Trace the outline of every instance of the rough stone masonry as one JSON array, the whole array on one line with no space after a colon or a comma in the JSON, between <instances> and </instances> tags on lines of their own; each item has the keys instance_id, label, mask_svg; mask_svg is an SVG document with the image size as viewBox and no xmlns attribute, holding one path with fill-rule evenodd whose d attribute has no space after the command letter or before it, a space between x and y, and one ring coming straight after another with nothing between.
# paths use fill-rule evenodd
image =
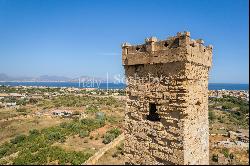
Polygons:
<instances>
[{"instance_id":1,"label":"rough stone masonry","mask_svg":"<svg viewBox=\"0 0 250 166\"><path fill-rule=\"evenodd\" d=\"M178 32L176 36L163 40L158 41L156 37L147 38L144 44L138 45L131 45L125 42L122 46L122 62L124 67L127 80L127 98L125 118L125 140L124 147L127 164L209 164L209 137L208 114L208 74L212 61L212 45L205 46L202 39L194 40L190 38L190 32Z\"/></svg>"}]
</instances>

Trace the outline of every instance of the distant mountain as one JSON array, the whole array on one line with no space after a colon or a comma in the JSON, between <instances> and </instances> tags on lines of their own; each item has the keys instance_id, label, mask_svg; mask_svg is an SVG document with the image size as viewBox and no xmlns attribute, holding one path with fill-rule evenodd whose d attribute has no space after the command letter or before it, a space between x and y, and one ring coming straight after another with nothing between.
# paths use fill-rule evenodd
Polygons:
<instances>
[{"instance_id":1,"label":"distant mountain","mask_svg":"<svg viewBox=\"0 0 250 166\"><path fill-rule=\"evenodd\" d=\"M11 81L31 81L34 79L32 77L28 77L22 76L24 77L11 77Z\"/></svg>"},{"instance_id":2,"label":"distant mountain","mask_svg":"<svg viewBox=\"0 0 250 166\"><path fill-rule=\"evenodd\" d=\"M27 76L19 77L21 76L17 77L12 77L7 75L3 73L0 73L0 81L17 81L15 82L21 81L23 82L28 81L32 81L37 82L42 81L46 81L50 82L55 81L68 81L72 79L70 78L59 76L51 76L45 75L37 77L25 77Z\"/></svg>"},{"instance_id":3,"label":"distant mountain","mask_svg":"<svg viewBox=\"0 0 250 166\"><path fill-rule=\"evenodd\" d=\"M72 79L70 78L69 78L61 76L53 76L43 75L35 79L37 81L68 81Z\"/></svg>"},{"instance_id":4,"label":"distant mountain","mask_svg":"<svg viewBox=\"0 0 250 166\"><path fill-rule=\"evenodd\" d=\"M106 82L106 79L105 78L95 77L85 76L81 76L77 78L75 78L70 80L70 82L80 82L78 81L82 82L87 81L85 82L90 81L95 81L102 82Z\"/></svg>"},{"instance_id":5,"label":"distant mountain","mask_svg":"<svg viewBox=\"0 0 250 166\"><path fill-rule=\"evenodd\" d=\"M79 82L80 79L80 82L84 82L92 81L105 82L108 81L104 78L95 77L85 76L81 76L77 78L70 78L62 76L54 76L44 75L37 77L12 77L7 75L3 73L0 73L0 81L4 81L9 82L7 81L16 82L32 82L30 81L37 82ZM110 78L109 81L111 80Z\"/></svg>"}]
</instances>

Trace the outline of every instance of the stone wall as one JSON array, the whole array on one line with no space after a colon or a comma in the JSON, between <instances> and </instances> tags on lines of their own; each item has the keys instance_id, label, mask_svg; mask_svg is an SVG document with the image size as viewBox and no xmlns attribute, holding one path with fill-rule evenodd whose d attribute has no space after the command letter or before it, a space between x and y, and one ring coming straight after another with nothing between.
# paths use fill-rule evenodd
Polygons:
<instances>
[{"instance_id":1,"label":"stone wall","mask_svg":"<svg viewBox=\"0 0 250 166\"><path fill-rule=\"evenodd\" d=\"M204 46L202 40L191 40L189 31L182 33L178 33L176 37L171 37L163 41L159 41L155 38L146 39L146 44L132 46L128 43L122 44L123 51L122 56L125 72L128 82L126 90L128 99L127 100L125 116L125 144L124 142L125 155L128 164L208 164L208 94L208 73L212 60L212 46Z\"/></svg>"}]
</instances>

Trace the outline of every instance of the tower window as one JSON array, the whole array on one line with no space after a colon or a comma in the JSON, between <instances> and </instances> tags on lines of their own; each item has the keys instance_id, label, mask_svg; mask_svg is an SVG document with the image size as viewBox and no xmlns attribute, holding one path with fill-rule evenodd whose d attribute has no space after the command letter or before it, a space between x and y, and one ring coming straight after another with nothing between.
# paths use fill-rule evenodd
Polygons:
<instances>
[{"instance_id":1,"label":"tower window","mask_svg":"<svg viewBox=\"0 0 250 166\"><path fill-rule=\"evenodd\" d=\"M160 121L160 117L158 113L157 112L156 104L154 103L149 103L149 115L147 115L147 120L154 121Z\"/></svg>"}]
</instances>

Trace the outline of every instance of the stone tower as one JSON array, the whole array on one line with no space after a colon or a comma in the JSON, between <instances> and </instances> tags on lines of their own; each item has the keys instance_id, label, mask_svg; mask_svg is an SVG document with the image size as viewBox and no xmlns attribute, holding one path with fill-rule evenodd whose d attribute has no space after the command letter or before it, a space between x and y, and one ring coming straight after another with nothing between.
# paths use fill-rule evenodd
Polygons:
<instances>
[{"instance_id":1,"label":"stone tower","mask_svg":"<svg viewBox=\"0 0 250 166\"><path fill-rule=\"evenodd\" d=\"M208 73L211 66L212 58L212 45L204 46L203 39L193 40L190 37L190 32L178 32L176 36L170 37L166 40L158 41L155 37L147 38L144 44L138 45L131 45L125 42L122 46L122 62L124 67L127 80L127 100L125 118L125 140L124 147L127 164L209 164L209 137L208 114Z\"/></svg>"}]
</instances>

